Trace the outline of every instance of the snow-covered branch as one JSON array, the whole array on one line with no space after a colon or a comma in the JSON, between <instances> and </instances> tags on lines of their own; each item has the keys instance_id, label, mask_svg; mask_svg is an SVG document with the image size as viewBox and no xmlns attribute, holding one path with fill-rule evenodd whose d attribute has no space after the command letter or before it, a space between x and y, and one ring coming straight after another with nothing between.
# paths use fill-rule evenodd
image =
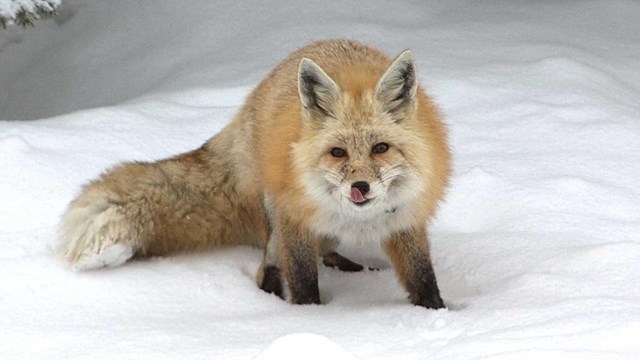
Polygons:
<instances>
[{"instance_id":1,"label":"snow-covered branch","mask_svg":"<svg viewBox=\"0 0 640 360\"><path fill-rule=\"evenodd\" d=\"M24 26L33 26L33 22L39 18L51 16L55 14L55 10L60 4L62 0L0 0L0 24L4 29L8 25L16 24Z\"/></svg>"}]
</instances>

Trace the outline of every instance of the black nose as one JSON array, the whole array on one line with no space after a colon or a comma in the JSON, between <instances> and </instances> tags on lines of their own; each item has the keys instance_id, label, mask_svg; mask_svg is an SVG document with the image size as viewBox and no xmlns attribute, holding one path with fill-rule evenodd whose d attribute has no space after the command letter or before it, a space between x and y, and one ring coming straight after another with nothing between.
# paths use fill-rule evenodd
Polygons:
<instances>
[{"instance_id":1,"label":"black nose","mask_svg":"<svg viewBox=\"0 0 640 360\"><path fill-rule=\"evenodd\" d=\"M354 183L353 183L351 187L353 188L357 188L363 195L367 193L368 192L370 188L368 183L367 182L359 181Z\"/></svg>"}]
</instances>

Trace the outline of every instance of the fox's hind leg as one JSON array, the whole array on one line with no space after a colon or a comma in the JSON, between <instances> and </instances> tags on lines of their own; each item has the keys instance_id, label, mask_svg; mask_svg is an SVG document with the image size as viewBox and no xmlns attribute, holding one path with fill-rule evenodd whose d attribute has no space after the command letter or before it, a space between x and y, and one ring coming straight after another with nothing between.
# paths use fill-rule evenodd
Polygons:
<instances>
[{"instance_id":1,"label":"fox's hind leg","mask_svg":"<svg viewBox=\"0 0 640 360\"><path fill-rule=\"evenodd\" d=\"M338 240L328 237L322 237L320 245L320 253L322 257L323 264L328 267L334 268L344 272L356 272L363 271L366 267L349 259L340 254L336 250L338 244ZM367 268L370 270L377 270L373 268Z\"/></svg>"},{"instance_id":2,"label":"fox's hind leg","mask_svg":"<svg viewBox=\"0 0 640 360\"><path fill-rule=\"evenodd\" d=\"M356 263L334 251L327 254L323 255L323 264L328 267L332 267L344 272L358 272L364 270L364 266L360 264Z\"/></svg>"},{"instance_id":3,"label":"fox's hind leg","mask_svg":"<svg viewBox=\"0 0 640 360\"><path fill-rule=\"evenodd\" d=\"M259 287L264 291L268 293L272 293L284 299L285 297L280 263L279 242L277 235L275 216L275 208L273 201L269 195L264 194L261 204L268 234L268 238L267 243L264 249L264 254L263 261L257 274L257 282Z\"/></svg>"},{"instance_id":4,"label":"fox's hind leg","mask_svg":"<svg viewBox=\"0 0 640 360\"><path fill-rule=\"evenodd\" d=\"M264 255L263 262L258 272L257 278L258 286L264 291L268 293L272 293L284 299L285 298L279 256L279 243L277 237L273 236L270 236L269 240L264 250Z\"/></svg>"}]
</instances>

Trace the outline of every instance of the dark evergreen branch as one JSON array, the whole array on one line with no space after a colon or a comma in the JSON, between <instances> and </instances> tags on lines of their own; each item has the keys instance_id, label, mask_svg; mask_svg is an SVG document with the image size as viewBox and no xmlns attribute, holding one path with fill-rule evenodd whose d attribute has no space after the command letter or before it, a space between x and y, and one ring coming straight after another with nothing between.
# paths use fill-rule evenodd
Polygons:
<instances>
[{"instance_id":1,"label":"dark evergreen branch","mask_svg":"<svg viewBox=\"0 0 640 360\"><path fill-rule=\"evenodd\" d=\"M20 10L16 12L15 17L6 17L0 14L0 24L5 30L9 24L14 24L25 27L29 26L34 27L34 21L43 18L49 18L57 15L56 10L55 10L59 3L52 1L45 1L45 4L37 4L33 10L30 10L22 6Z\"/></svg>"}]
</instances>

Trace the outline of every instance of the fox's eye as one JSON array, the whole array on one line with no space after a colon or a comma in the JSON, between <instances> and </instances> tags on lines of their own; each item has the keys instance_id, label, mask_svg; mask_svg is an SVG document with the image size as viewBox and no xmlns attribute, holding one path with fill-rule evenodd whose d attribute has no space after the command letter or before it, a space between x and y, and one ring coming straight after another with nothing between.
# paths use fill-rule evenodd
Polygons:
<instances>
[{"instance_id":1,"label":"fox's eye","mask_svg":"<svg viewBox=\"0 0 640 360\"><path fill-rule=\"evenodd\" d=\"M378 143L372 147L372 153L375 154L380 154L384 153L388 150L389 146L387 143Z\"/></svg>"},{"instance_id":2,"label":"fox's eye","mask_svg":"<svg viewBox=\"0 0 640 360\"><path fill-rule=\"evenodd\" d=\"M331 155L338 158L346 156L347 154L346 150L340 148L334 147L331 151Z\"/></svg>"}]
</instances>

